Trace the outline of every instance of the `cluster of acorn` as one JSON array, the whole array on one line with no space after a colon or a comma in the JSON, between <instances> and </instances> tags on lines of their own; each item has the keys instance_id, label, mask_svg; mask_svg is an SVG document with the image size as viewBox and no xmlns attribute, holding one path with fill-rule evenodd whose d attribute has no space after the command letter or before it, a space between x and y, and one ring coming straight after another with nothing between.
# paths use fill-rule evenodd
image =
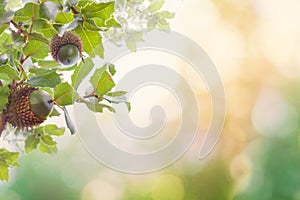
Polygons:
<instances>
[{"instance_id":1,"label":"cluster of acorn","mask_svg":"<svg viewBox=\"0 0 300 200\"><path fill-rule=\"evenodd\" d=\"M0 135L5 128L7 123L10 123L13 127L17 127L19 129L32 128L30 127L36 126L44 122L52 110L54 102L50 95L45 91L38 88L27 85L24 81L17 82L14 80L9 86L9 93L8 102L5 108L0 115ZM80 58L82 58L82 42L80 37L71 31L66 31L63 36L55 35L52 37L50 46L51 52L53 59L62 65L67 66L71 66L77 63Z\"/></svg>"}]
</instances>

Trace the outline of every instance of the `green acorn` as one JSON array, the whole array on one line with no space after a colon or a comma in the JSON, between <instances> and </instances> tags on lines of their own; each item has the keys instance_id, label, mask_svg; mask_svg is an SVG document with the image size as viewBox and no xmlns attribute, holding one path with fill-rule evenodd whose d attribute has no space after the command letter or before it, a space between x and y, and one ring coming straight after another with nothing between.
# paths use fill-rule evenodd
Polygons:
<instances>
[{"instance_id":1,"label":"green acorn","mask_svg":"<svg viewBox=\"0 0 300 200\"><path fill-rule=\"evenodd\" d=\"M6 123L13 124L11 125L20 129L28 128L39 125L45 120L52 110L53 106L53 101L51 97L47 92L31 86L27 85L22 82L18 83L14 81L9 87L10 89L9 93L8 102L5 109L1 114L0 127L0 131L5 128Z\"/></svg>"},{"instance_id":2,"label":"green acorn","mask_svg":"<svg viewBox=\"0 0 300 200\"><path fill-rule=\"evenodd\" d=\"M50 46L51 52L53 59L57 61L59 63L64 66L72 66L77 63L80 58L82 58L82 43L81 39L75 32L71 31L67 31L62 35L64 36L55 35L52 37Z\"/></svg>"}]
</instances>

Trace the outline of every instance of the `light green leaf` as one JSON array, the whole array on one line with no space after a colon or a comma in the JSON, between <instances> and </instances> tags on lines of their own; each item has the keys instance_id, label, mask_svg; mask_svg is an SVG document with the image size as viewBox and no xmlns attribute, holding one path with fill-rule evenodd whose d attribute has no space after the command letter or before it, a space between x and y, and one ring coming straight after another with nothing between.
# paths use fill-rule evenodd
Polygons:
<instances>
[{"instance_id":1,"label":"light green leaf","mask_svg":"<svg viewBox=\"0 0 300 200\"><path fill-rule=\"evenodd\" d=\"M78 94L70 84L66 82L65 82L58 85L54 88L54 100L58 105L63 106L71 105L72 104L77 100L79 96Z\"/></svg>"},{"instance_id":2,"label":"light green leaf","mask_svg":"<svg viewBox=\"0 0 300 200\"><path fill-rule=\"evenodd\" d=\"M72 85L75 89L76 90L82 81L90 72L94 66L94 64L91 58L86 58L84 64L82 61L79 66L77 66L71 78L72 82Z\"/></svg>"},{"instance_id":3,"label":"light green leaf","mask_svg":"<svg viewBox=\"0 0 300 200\"><path fill-rule=\"evenodd\" d=\"M49 135L61 136L64 135L65 130L64 128L60 128L53 124L51 124L43 126L43 130L44 134Z\"/></svg>"},{"instance_id":4,"label":"light green leaf","mask_svg":"<svg viewBox=\"0 0 300 200\"><path fill-rule=\"evenodd\" d=\"M114 2L101 3L91 2L93 3L88 3L85 7L81 9L81 14L86 18L92 18L96 17L100 18L104 20L109 19L114 12Z\"/></svg>"},{"instance_id":5,"label":"light green leaf","mask_svg":"<svg viewBox=\"0 0 300 200\"><path fill-rule=\"evenodd\" d=\"M154 15L157 16L158 14L159 17L167 19L171 19L175 17L175 13L172 13L168 11L162 11Z\"/></svg>"},{"instance_id":6,"label":"light green leaf","mask_svg":"<svg viewBox=\"0 0 300 200\"><path fill-rule=\"evenodd\" d=\"M116 72L115 67L115 65L111 64L108 65L108 66L110 74L113 76Z\"/></svg>"},{"instance_id":7,"label":"light green leaf","mask_svg":"<svg viewBox=\"0 0 300 200\"><path fill-rule=\"evenodd\" d=\"M25 46L23 49L23 52L25 56L32 56L34 58L38 59L42 59L48 56L49 51L49 47L44 43L39 41L34 40L30 40Z\"/></svg>"},{"instance_id":8,"label":"light green leaf","mask_svg":"<svg viewBox=\"0 0 300 200\"><path fill-rule=\"evenodd\" d=\"M158 11L160 8L161 10L161 8L165 2L165 0L153 0L149 6L148 8L150 12L153 12L151 13Z\"/></svg>"},{"instance_id":9,"label":"light green leaf","mask_svg":"<svg viewBox=\"0 0 300 200\"><path fill-rule=\"evenodd\" d=\"M55 19L55 22L59 24L66 24L71 22L71 20L72 22L74 18L74 14L71 12L64 12L62 11L58 13Z\"/></svg>"},{"instance_id":10,"label":"light green leaf","mask_svg":"<svg viewBox=\"0 0 300 200\"><path fill-rule=\"evenodd\" d=\"M34 17L34 19L39 19L39 12L40 8L38 4L32 2L28 2L30 3L24 4L26 5L22 8L16 11L14 16L13 20L17 22L23 22L28 20Z\"/></svg>"},{"instance_id":11,"label":"light green leaf","mask_svg":"<svg viewBox=\"0 0 300 200\"><path fill-rule=\"evenodd\" d=\"M0 180L3 180L8 181L8 167L18 166L18 164L17 160L19 156L19 153L17 152L10 152L3 148L1 148L0 151Z\"/></svg>"},{"instance_id":12,"label":"light green leaf","mask_svg":"<svg viewBox=\"0 0 300 200\"><path fill-rule=\"evenodd\" d=\"M0 66L0 74L6 74L11 80L16 79L14 80L19 80L19 75L17 71L15 69L8 65L2 65L4 66Z\"/></svg>"},{"instance_id":13,"label":"light green leaf","mask_svg":"<svg viewBox=\"0 0 300 200\"><path fill-rule=\"evenodd\" d=\"M125 95L126 94L128 93L125 91L116 91L114 92L109 92L105 95L112 97L120 97Z\"/></svg>"},{"instance_id":14,"label":"light green leaf","mask_svg":"<svg viewBox=\"0 0 300 200\"><path fill-rule=\"evenodd\" d=\"M2 162L4 161L0 161L0 180L7 181L8 181L9 177L8 171L8 167L6 167L4 163Z\"/></svg>"},{"instance_id":15,"label":"light green leaf","mask_svg":"<svg viewBox=\"0 0 300 200\"><path fill-rule=\"evenodd\" d=\"M50 72L45 74L36 76L31 78L27 83L32 86L44 87L48 87L53 88L61 82L60 76L54 71L50 71Z\"/></svg>"},{"instance_id":16,"label":"light green leaf","mask_svg":"<svg viewBox=\"0 0 300 200\"><path fill-rule=\"evenodd\" d=\"M36 40L44 43L48 45L49 45L50 42L47 38L43 37L45 36L39 33L33 32L28 35L29 40Z\"/></svg>"},{"instance_id":17,"label":"light green leaf","mask_svg":"<svg viewBox=\"0 0 300 200\"><path fill-rule=\"evenodd\" d=\"M4 32L9 25L7 24L0 24L0 35Z\"/></svg>"},{"instance_id":18,"label":"light green leaf","mask_svg":"<svg viewBox=\"0 0 300 200\"><path fill-rule=\"evenodd\" d=\"M0 110L2 110L6 108L6 104L8 103L9 90L7 86L3 86L1 87L0 88Z\"/></svg>"},{"instance_id":19,"label":"light green leaf","mask_svg":"<svg viewBox=\"0 0 300 200\"><path fill-rule=\"evenodd\" d=\"M76 131L75 127L72 121L66 108L64 108L64 113L65 119L67 126L71 133L71 135L73 135L77 132Z\"/></svg>"},{"instance_id":20,"label":"light green leaf","mask_svg":"<svg viewBox=\"0 0 300 200\"><path fill-rule=\"evenodd\" d=\"M40 139L38 136L37 138L35 134L32 135L30 135L25 141L25 152L28 153L36 149L39 143L40 143Z\"/></svg>"},{"instance_id":21,"label":"light green leaf","mask_svg":"<svg viewBox=\"0 0 300 200\"><path fill-rule=\"evenodd\" d=\"M79 24L75 30L76 33L81 37L83 45L83 50L87 53L92 57L94 57L97 55L101 56L102 58L104 54L103 53L102 38L99 32L90 31L86 30L83 26Z\"/></svg>"},{"instance_id":22,"label":"light green leaf","mask_svg":"<svg viewBox=\"0 0 300 200\"><path fill-rule=\"evenodd\" d=\"M94 93L100 96L102 96L112 89L115 85L114 81L113 81L111 76L106 70L107 65L104 65L104 66L96 70L92 77L91 77L90 81L92 84L94 89Z\"/></svg>"},{"instance_id":23,"label":"light green leaf","mask_svg":"<svg viewBox=\"0 0 300 200\"><path fill-rule=\"evenodd\" d=\"M42 139L39 146L39 150L44 153L53 154L57 153L57 149L56 144L54 145L49 145L46 143L44 142L48 142L51 140Z\"/></svg>"},{"instance_id":24,"label":"light green leaf","mask_svg":"<svg viewBox=\"0 0 300 200\"><path fill-rule=\"evenodd\" d=\"M114 108L111 107L111 106L104 104L98 103L94 103L86 101L84 102L89 109L94 112L97 112L102 113L104 108L105 108L112 112L115 112Z\"/></svg>"},{"instance_id":25,"label":"light green leaf","mask_svg":"<svg viewBox=\"0 0 300 200\"><path fill-rule=\"evenodd\" d=\"M33 26L33 31L35 31L41 33L46 37L49 38L53 36L55 34L57 34L57 32L54 28L47 20L43 19L38 19L40 20L35 20Z\"/></svg>"},{"instance_id":26,"label":"light green leaf","mask_svg":"<svg viewBox=\"0 0 300 200\"><path fill-rule=\"evenodd\" d=\"M17 161L18 157L19 157L19 153L17 152L10 152L3 148L1 149L0 150L0 160L4 160L8 166L12 167L13 166L17 166L19 165Z\"/></svg>"},{"instance_id":27,"label":"light green leaf","mask_svg":"<svg viewBox=\"0 0 300 200\"><path fill-rule=\"evenodd\" d=\"M57 61L51 60L38 60L38 65L41 67L46 67L44 68L48 67L46 68L52 68L60 66L61 65L56 62Z\"/></svg>"}]
</instances>

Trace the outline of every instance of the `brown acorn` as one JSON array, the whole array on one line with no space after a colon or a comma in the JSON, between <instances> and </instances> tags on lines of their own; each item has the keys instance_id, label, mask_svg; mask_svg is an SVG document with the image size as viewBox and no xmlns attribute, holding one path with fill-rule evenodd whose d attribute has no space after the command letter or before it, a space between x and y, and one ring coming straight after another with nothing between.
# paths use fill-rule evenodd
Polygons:
<instances>
[{"instance_id":1,"label":"brown acorn","mask_svg":"<svg viewBox=\"0 0 300 200\"><path fill-rule=\"evenodd\" d=\"M82 58L82 41L81 39L75 32L71 31L67 31L62 35L64 36L59 36L58 34L53 36L50 44L51 54L54 60L55 60L59 63L64 66L71 66L77 63L80 58Z\"/></svg>"},{"instance_id":2,"label":"brown acorn","mask_svg":"<svg viewBox=\"0 0 300 200\"><path fill-rule=\"evenodd\" d=\"M47 117L50 113L52 109L53 105L53 101L50 95L46 92L35 87L32 87L23 83L24 82L19 82L13 81L13 83L9 85L9 89L10 89L9 93L8 102L5 109L3 111L0 116L1 120L0 121L0 135L3 129L5 129L6 123L10 123L13 126L22 129L31 127L36 126L40 124L45 121Z\"/></svg>"}]
</instances>

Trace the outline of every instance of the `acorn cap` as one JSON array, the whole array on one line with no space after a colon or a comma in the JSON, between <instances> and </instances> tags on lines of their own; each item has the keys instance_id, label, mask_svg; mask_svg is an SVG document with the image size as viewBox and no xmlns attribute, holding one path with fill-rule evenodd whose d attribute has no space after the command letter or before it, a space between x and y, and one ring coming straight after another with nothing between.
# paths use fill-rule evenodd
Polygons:
<instances>
[{"instance_id":1,"label":"acorn cap","mask_svg":"<svg viewBox=\"0 0 300 200\"><path fill-rule=\"evenodd\" d=\"M82 41L81 39L75 32L71 31L65 31L62 37L57 34L52 37L50 45L51 53L52 56L54 60L56 60L58 63L58 59L57 55L60 48L65 45L70 44L77 46L78 49L80 53L80 57L82 57Z\"/></svg>"},{"instance_id":2,"label":"acorn cap","mask_svg":"<svg viewBox=\"0 0 300 200\"><path fill-rule=\"evenodd\" d=\"M9 86L10 90L9 93L8 102L4 111L3 109L2 116L6 121L7 122L20 129L22 129L35 126L40 124L47 118L45 117L41 118L37 115L31 110L30 98L30 94L35 91L38 91L38 88L33 87L26 85L23 83L18 83L14 82Z\"/></svg>"}]
</instances>

